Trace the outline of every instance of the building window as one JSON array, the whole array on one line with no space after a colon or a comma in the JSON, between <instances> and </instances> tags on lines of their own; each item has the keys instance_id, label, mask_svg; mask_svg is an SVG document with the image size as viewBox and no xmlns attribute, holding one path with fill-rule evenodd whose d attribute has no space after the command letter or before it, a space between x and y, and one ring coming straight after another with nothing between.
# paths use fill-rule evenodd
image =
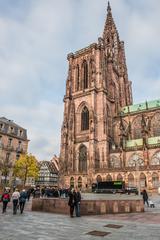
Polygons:
<instances>
[{"instance_id":1,"label":"building window","mask_svg":"<svg viewBox=\"0 0 160 240\"><path fill-rule=\"evenodd\" d=\"M6 153L6 161L9 161L10 157L10 153Z\"/></svg>"},{"instance_id":2,"label":"building window","mask_svg":"<svg viewBox=\"0 0 160 240\"><path fill-rule=\"evenodd\" d=\"M112 181L112 177L109 173L106 178L106 181Z\"/></svg>"},{"instance_id":3,"label":"building window","mask_svg":"<svg viewBox=\"0 0 160 240\"><path fill-rule=\"evenodd\" d=\"M3 130L4 126L3 123L0 123L0 130Z\"/></svg>"},{"instance_id":4,"label":"building window","mask_svg":"<svg viewBox=\"0 0 160 240\"><path fill-rule=\"evenodd\" d=\"M156 152L152 157L150 163L152 165L160 165L160 151Z\"/></svg>"},{"instance_id":5,"label":"building window","mask_svg":"<svg viewBox=\"0 0 160 240\"><path fill-rule=\"evenodd\" d=\"M82 111L81 116L81 129L82 131L87 130L89 130L89 112L87 107L85 106Z\"/></svg>"},{"instance_id":6,"label":"building window","mask_svg":"<svg viewBox=\"0 0 160 240\"><path fill-rule=\"evenodd\" d=\"M129 159L128 163L128 167L135 167L144 166L144 161L141 155L137 154L138 153L133 153Z\"/></svg>"},{"instance_id":7,"label":"building window","mask_svg":"<svg viewBox=\"0 0 160 240\"><path fill-rule=\"evenodd\" d=\"M133 174L130 173L128 176L128 186L131 187L135 186L134 182L134 178Z\"/></svg>"},{"instance_id":8,"label":"building window","mask_svg":"<svg viewBox=\"0 0 160 240\"><path fill-rule=\"evenodd\" d=\"M80 172L87 171L87 149L85 145L81 145L79 149L79 170Z\"/></svg>"},{"instance_id":9,"label":"building window","mask_svg":"<svg viewBox=\"0 0 160 240\"><path fill-rule=\"evenodd\" d=\"M141 126L142 118L143 117L139 116L135 118L132 124L133 134L133 139L138 139L142 138L142 127Z\"/></svg>"},{"instance_id":10,"label":"building window","mask_svg":"<svg viewBox=\"0 0 160 240\"><path fill-rule=\"evenodd\" d=\"M101 175L98 175L96 179L98 183L99 182L102 182L102 178Z\"/></svg>"},{"instance_id":11,"label":"building window","mask_svg":"<svg viewBox=\"0 0 160 240\"><path fill-rule=\"evenodd\" d=\"M86 60L84 60L83 65L83 88L86 89L88 88L88 65Z\"/></svg>"},{"instance_id":12,"label":"building window","mask_svg":"<svg viewBox=\"0 0 160 240\"><path fill-rule=\"evenodd\" d=\"M80 176L78 179L78 188L80 188L81 190L82 186L82 178Z\"/></svg>"},{"instance_id":13,"label":"building window","mask_svg":"<svg viewBox=\"0 0 160 240\"><path fill-rule=\"evenodd\" d=\"M146 175L143 173L141 173L140 176L140 181L139 179L140 183L140 187L142 188L147 187Z\"/></svg>"},{"instance_id":14,"label":"building window","mask_svg":"<svg viewBox=\"0 0 160 240\"><path fill-rule=\"evenodd\" d=\"M152 182L154 188L155 186L155 188L159 186L159 178L158 174L154 172L152 175Z\"/></svg>"},{"instance_id":15,"label":"building window","mask_svg":"<svg viewBox=\"0 0 160 240\"><path fill-rule=\"evenodd\" d=\"M112 155L110 158L109 163L109 167L114 168L120 168L121 167L121 163L120 158L116 157L118 156Z\"/></svg>"},{"instance_id":16,"label":"building window","mask_svg":"<svg viewBox=\"0 0 160 240\"><path fill-rule=\"evenodd\" d=\"M151 122L152 135L155 136L160 136L160 113L159 112L155 114L152 119Z\"/></svg>"},{"instance_id":17,"label":"building window","mask_svg":"<svg viewBox=\"0 0 160 240\"><path fill-rule=\"evenodd\" d=\"M21 137L23 135L23 131L21 130L19 130L19 136Z\"/></svg>"},{"instance_id":18,"label":"building window","mask_svg":"<svg viewBox=\"0 0 160 240\"><path fill-rule=\"evenodd\" d=\"M74 178L72 176L70 179L70 188L74 188Z\"/></svg>"},{"instance_id":19,"label":"building window","mask_svg":"<svg viewBox=\"0 0 160 240\"><path fill-rule=\"evenodd\" d=\"M76 90L79 91L80 89L80 78L79 75L80 77L79 70L79 65L77 65L76 70Z\"/></svg>"},{"instance_id":20,"label":"building window","mask_svg":"<svg viewBox=\"0 0 160 240\"><path fill-rule=\"evenodd\" d=\"M10 127L10 131L9 129L10 133L14 133L14 128L12 127Z\"/></svg>"},{"instance_id":21,"label":"building window","mask_svg":"<svg viewBox=\"0 0 160 240\"><path fill-rule=\"evenodd\" d=\"M18 148L21 148L22 142L20 140L18 143Z\"/></svg>"},{"instance_id":22,"label":"building window","mask_svg":"<svg viewBox=\"0 0 160 240\"><path fill-rule=\"evenodd\" d=\"M12 138L9 138L8 141L8 146L12 146Z\"/></svg>"},{"instance_id":23,"label":"building window","mask_svg":"<svg viewBox=\"0 0 160 240\"><path fill-rule=\"evenodd\" d=\"M123 178L121 174L118 174L117 177L117 181L123 181Z\"/></svg>"}]
</instances>

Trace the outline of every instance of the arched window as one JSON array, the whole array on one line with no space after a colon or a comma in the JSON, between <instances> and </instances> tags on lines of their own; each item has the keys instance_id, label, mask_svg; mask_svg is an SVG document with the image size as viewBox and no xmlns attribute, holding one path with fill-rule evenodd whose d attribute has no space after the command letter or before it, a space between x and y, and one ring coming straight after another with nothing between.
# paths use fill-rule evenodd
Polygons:
<instances>
[{"instance_id":1,"label":"arched window","mask_svg":"<svg viewBox=\"0 0 160 240\"><path fill-rule=\"evenodd\" d=\"M135 186L134 182L134 178L133 174L130 173L128 176L128 186L131 187Z\"/></svg>"},{"instance_id":2,"label":"arched window","mask_svg":"<svg viewBox=\"0 0 160 240\"><path fill-rule=\"evenodd\" d=\"M141 173L140 176L140 181L139 179L140 183L140 187L142 188L147 187L146 176L144 173Z\"/></svg>"},{"instance_id":3,"label":"arched window","mask_svg":"<svg viewBox=\"0 0 160 240\"><path fill-rule=\"evenodd\" d=\"M142 156L136 153L133 153L129 159L128 163L128 167L133 167L144 166L144 161L142 157L140 157Z\"/></svg>"},{"instance_id":4,"label":"arched window","mask_svg":"<svg viewBox=\"0 0 160 240\"><path fill-rule=\"evenodd\" d=\"M88 65L86 60L84 60L83 65L83 88L86 89L88 88Z\"/></svg>"},{"instance_id":5,"label":"arched window","mask_svg":"<svg viewBox=\"0 0 160 240\"><path fill-rule=\"evenodd\" d=\"M112 181L112 177L109 173L106 178L106 181Z\"/></svg>"},{"instance_id":6,"label":"arched window","mask_svg":"<svg viewBox=\"0 0 160 240\"><path fill-rule=\"evenodd\" d=\"M99 182L102 182L102 178L99 174L96 179L98 183Z\"/></svg>"},{"instance_id":7,"label":"arched window","mask_svg":"<svg viewBox=\"0 0 160 240\"><path fill-rule=\"evenodd\" d=\"M155 188L159 186L159 178L158 174L154 172L152 175L152 184L154 188L155 186Z\"/></svg>"},{"instance_id":8,"label":"arched window","mask_svg":"<svg viewBox=\"0 0 160 240\"><path fill-rule=\"evenodd\" d=\"M78 180L78 188L82 188L82 177L79 177Z\"/></svg>"},{"instance_id":9,"label":"arched window","mask_svg":"<svg viewBox=\"0 0 160 240\"><path fill-rule=\"evenodd\" d=\"M77 65L76 70L76 90L79 91L80 89L80 76L79 65Z\"/></svg>"},{"instance_id":10,"label":"arched window","mask_svg":"<svg viewBox=\"0 0 160 240\"><path fill-rule=\"evenodd\" d=\"M89 112L87 107L85 106L82 111L81 114L81 129L82 131L87 130L89 130Z\"/></svg>"},{"instance_id":11,"label":"arched window","mask_svg":"<svg viewBox=\"0 0 160 240\"><path fill-rule=\"evenodd\" d=\"M116 157L118 156L112 155L110 158L110 163L109 164L111 168L120 168L121 164L120 162L120 158Z\"/></svg>"},{"instance_id":12,"label":"arched window","mask_svg":"<svg viewBox=\"0 0 160 240\"><path fill-rule=\"evenodd\" d=\"M118 182L119 181L123 181L123 178L121 174L118 174L117 177Z\"/></svg>"},{"instance_id":13,"label":"arched window","mask_svg":"<svg viewBox=\"0 0 160 240\"><path fill-rule=\"evenodd\" d=\"M142 138L142 134L141 130L142 132L141 124L142 118L143 117L139 116L135 118L132 124L133 139L138 139Z\"/></svg>"},{"instance_id":14,"label":"arched window","mask_svg":"<svg viewBox=\"0 0 160 240\"><path fill-rule=\"evenodd\" d=\"M155 114L152 118L151 123L151 127L152 135L155 136L160 136L160 113L159 112Z\"/></svg>"},{"instance_id":15,"label":"arched window","mask_svg":"<svg viewBox=\"0 0 160 240\"><path fill-rule=\"evenodd\" d=\"M79 171L82 172L86 172L87 170L87 149L85 145L81 145L79 149Z\"/></svg>"},{"instance_id":16,"label":"arched window","mask_svg":"<svg viewBox=\"0 0 160 240\"><path fill-rule=\"evenodd\" d=\"M160 151L157 152L152 156L150 164L153 165L160 165Z\"/></svg>"},{"instance_id":17,"label":"arched window","mask_svg":"<svg viewBox=\"0 0 160 240\"><path fill-rule=\"evenodd\" d=\"M70 179L70 188L74 188L74 178L72 176Z\"/></svg>"}]
</instances>

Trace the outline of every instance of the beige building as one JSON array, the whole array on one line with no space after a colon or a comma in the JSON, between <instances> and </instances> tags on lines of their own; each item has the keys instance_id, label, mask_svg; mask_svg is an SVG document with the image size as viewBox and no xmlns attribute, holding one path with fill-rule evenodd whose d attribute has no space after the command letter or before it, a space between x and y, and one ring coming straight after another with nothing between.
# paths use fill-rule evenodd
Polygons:
<instances>
[{"instance_id":1,"label":"beige building","mask_svg":"<svg viewBox=\"0 0 160 240\"><path fill-rule=\"evenodd\" d=\"M26 129L23 128L18 125L12 121L5 118L6 117L1 117L0 120L0 182L2 183L5 181L11 181L12 173L12 168L17 158L18 159L20 155L21 154L27 153L28 144L27 133Z\"/></svg>"},{"instance_id":2,"label":"beige building","mask_svg":"<svg viewBox=\"0 0 160 240\"><path fill-rule=\"evenodd\" d=\"M64 99L64 116L61 133L60 169L61 175L61 183L67 185L78 185L83 188L89 188L93 182L104 180L118 180L123 179L129 186L134 186L139 183L141 188L146 187L152 189L157 188L159 184L160 172L160 100L133 105L131 83L128 78L124 47L124 42L120 40L118 32L113 19L110 5L108 3L107 16L102 37L98 38L98 43L93 43L87 47L68 55L69 70L66 85L66 93Z\"/></svg>"}]
</instances>

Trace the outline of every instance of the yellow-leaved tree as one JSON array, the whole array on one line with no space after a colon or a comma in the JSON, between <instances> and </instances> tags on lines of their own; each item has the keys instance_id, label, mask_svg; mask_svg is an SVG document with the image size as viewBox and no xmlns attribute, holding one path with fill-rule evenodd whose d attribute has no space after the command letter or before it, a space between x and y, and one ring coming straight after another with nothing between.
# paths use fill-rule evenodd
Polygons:
<instances>
[{"instance_id":1,"label":"yellow-leaved tree","mask_svg":"<svg viewBox=\"0 0 160 240\"><path fill-rule=\"evenodd\" d=\"M14 171L14 176L18 177L23 181L24 187L26 182L26 181L28 177L34 177L36 179L38 177L39 171L39 167L38 162L35 157L31 154L22 154L19 159L15 162Z\"/></svg>"}]
</instances>

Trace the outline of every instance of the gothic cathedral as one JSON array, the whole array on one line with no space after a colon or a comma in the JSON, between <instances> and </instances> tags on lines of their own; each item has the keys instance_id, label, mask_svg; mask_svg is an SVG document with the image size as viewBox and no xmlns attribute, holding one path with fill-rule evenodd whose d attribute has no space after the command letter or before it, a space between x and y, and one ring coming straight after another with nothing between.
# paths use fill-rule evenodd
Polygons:
<instances>
[{"instance_id":1,"label":"gothic cathedral","mask_svg":"<svg viewBox=\"0 0 160 240\"><path fill-rule=\"evenodd\" d=\"M69 68L66 86L66 93L64 99L64 116L61 133L60 167L61 183L66 186L78 186L84 189L90 189L92 183L99 181L119 180L123 180L130 186L136 186L139 180L141 188L146 187L150 189L154 189L158 187L160 174L160 101L158 100L133 105L131 83L128 78L124 47L124 42L120 40L112 14L110 5L108 2L107 16L102 37L98 38L98 43L93 43L87 47L68 55Z\"/></svg>"}]
</instances>

